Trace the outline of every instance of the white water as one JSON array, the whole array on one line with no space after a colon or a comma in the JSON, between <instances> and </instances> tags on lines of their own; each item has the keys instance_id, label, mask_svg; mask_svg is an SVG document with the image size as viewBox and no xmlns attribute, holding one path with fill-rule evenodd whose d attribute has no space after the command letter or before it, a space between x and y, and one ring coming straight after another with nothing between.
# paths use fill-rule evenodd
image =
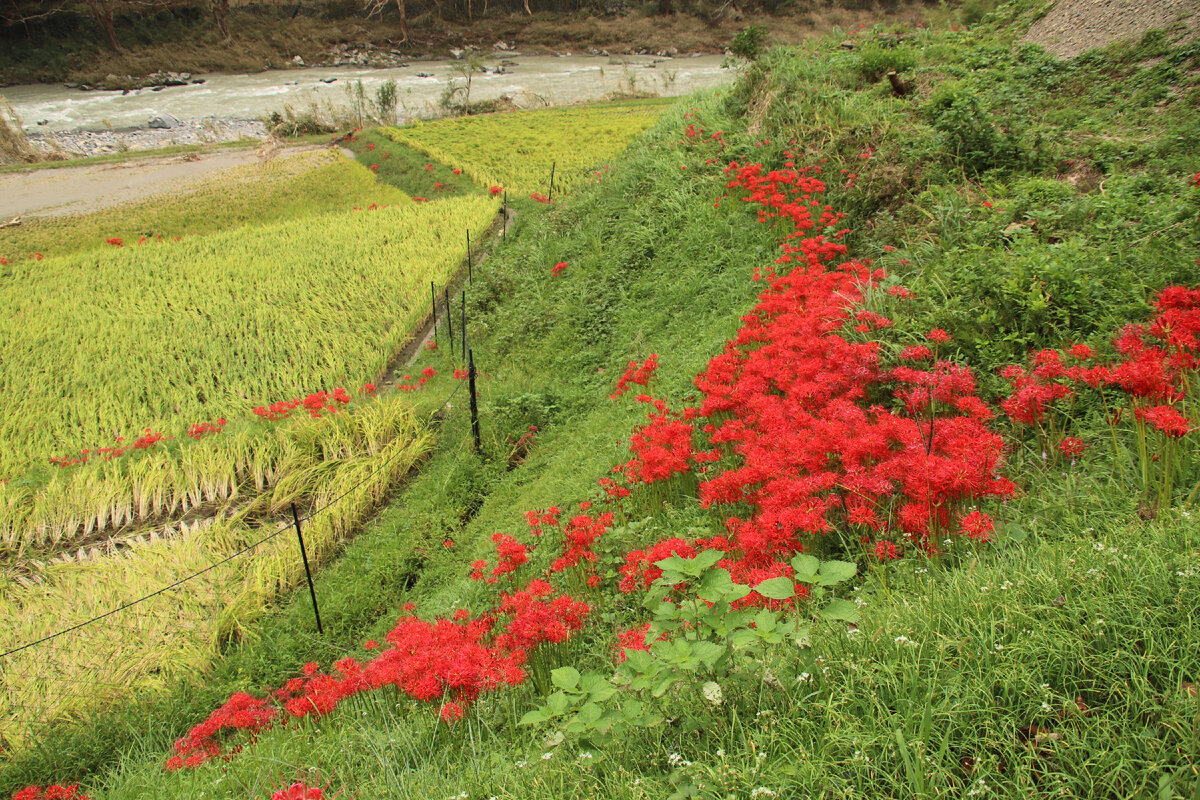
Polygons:
<instances>
[{"instance_id":1,"label":"white water","mask_svg":"<svg viewBox=\"0 0 1200 800\"><path fill-rule=\"evenodd\" d=\"M208 74L194 76L205 80L204 84L131 91L83 91L55 85L11 86L0 90L18 113L27 131L144 128L152 117L166 112L186 122L212 117L227 119L261 119L288 106L302 112L313 104L349 107L348 87L361 80L368 99L385 80L394 79L398 84L400 122L437 114L438 102L451 80L462 83L461 62L416 62L397 68L332 67L266 71L254 74ZM521 107L566 104L583 100L598 99L615 92L642 91L671 97L731 81L731 71L720 69L721 55L666 59L650 56L510 56L509 74L472 74L471 102L509 96ZM494 69L500 58L484 62ZM422 72L433 77L417 77Z\"/></svg>"}]
</instances>

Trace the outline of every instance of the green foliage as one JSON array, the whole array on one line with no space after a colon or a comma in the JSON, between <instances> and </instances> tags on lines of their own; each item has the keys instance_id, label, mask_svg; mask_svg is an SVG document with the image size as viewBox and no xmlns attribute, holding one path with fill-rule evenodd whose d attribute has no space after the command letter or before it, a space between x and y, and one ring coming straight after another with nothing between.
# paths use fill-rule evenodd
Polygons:
<instances>
[{"instance_id":1,"label":"green foliage","mask_svg":"<svg viewBox=\"0 0 1200 800\"><path fill-rule=\"evenodd\" d=\"M870 84L877 82L886 74L893 71L902 73L913 69L917 63L917 56L912 47L903 44L889 43L885 44L878 41L869 41L856 50L854 70L863 82Z\"/></svg>"},{"instance_id":2,"label":"green foliage","mask_svg":"<svg viewBox=\"0 0 1200 800\"><path fill-rule=\"evenodd\" d=\"M794 579L782 576L760 582L754 588L733 582L727 570L714 567L725 553L709 549L692 558L671 557L655 563L662 571L642 603L654 618L644 638L648 650L628 648L612 679L594 671L582 675L573 667L561 667L551 674L558 691L547 696L545 704L523 715L521 725L539 725L552 721L561 735L552 741L568 738L581 747L604 751L633 733L660 725L673 716L688 730L699 730L714 708L741 699L731 693L752 690L756 681L765 680L761 667L770 653L784 648L807 650L814 618L835 621L858 622L858 610L853 602L837 600L818 606L830 588L854 578L858 569L848 562L821 562L813 556L800 555L793 559ZM804 611L788 614L765 607L735 607L753 591L770 601L804 604ZM797 599L796 583L811 584L804 593L808 600ZM812 654L804 653L805 663L812 663ZM688 702L699 695L705 703Z\"/></svg>"},{"instance_id":3,"label":"green foliage","mask_svg":"<svg viewBox=\"0 0 1200 800\"><path fill-rule=\"evenodd\" d=\"M731 40L728 49L734 55L751 62L757 61L763 51L768 31L766 27L761 25L750 25L740 30Z\"/></svg>"}]
</instances>

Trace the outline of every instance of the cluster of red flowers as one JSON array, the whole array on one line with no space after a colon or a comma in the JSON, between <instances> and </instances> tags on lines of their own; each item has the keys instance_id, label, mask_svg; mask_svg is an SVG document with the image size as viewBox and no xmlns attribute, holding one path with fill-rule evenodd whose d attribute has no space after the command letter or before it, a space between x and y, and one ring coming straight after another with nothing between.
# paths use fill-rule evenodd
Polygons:
<instances>
[{"instance_id":1,"label":"cluster of red flowers","mask_svg":"<svg viewBox=\"0 0 1200 800\"><path fill-rule=\"evenodd\" d=\"M536 201L542 203L551 203L550 198L537 192L531 192L530 198Z\"/></svg>"},{"instance_id":2,"label":"cluster of red flowers","mask_svg":"<svg viewBox=\"0 0 1200 800\"><path fill-rule=\"evenodd\" d=\"M500 194L504 191L502 187L497 185L493 185L489 187L489 191L492 196L495 196Z\"/></svg>"},{"instance_id":3,"label":"cluster of red flowers","mask_svg":"<svg viewBox=\"0 0 1200 800\"><path fill-rule=\"evenodd\" d=\"M213 423L206 422L194 424L188 427L187 435L193 439L198 440L209 434L214 434L222 432L227 422L225 418L220 418Z\"/></svg>"},{"instance_id":4,"label":"cluster of red flowers","mask_svg":"<svg viewBox=\"0 0 1200 800\"><path fill-rule=\"evenodd\" d=\"M400 391L407 392L417 391L423 388L430 378L434 377L437 373L435 369L431 367L425 367L420 374L416 383L410 383L413 379L412 375L407 374L402 377L402 382L397 384L396 388Z\"/></svg>"},{"instance_id":5,"label":"cluster of red flowers","mask_svg":"<svg viewBox=\"0 0 1200 800\"><path fill-rule=\"evenodd\" d=\"M496 547L498 560L496 566L487 578L487 582L493 584L501 577L505 575L511 575L517 571L519 567L528 562L528 552L527 548L510 535L500 532L493 534L492 540ZM472 566L473 570L470 576L472 580L483 580L487 562L483 560L476 560Z\"/></svg>"},{"instance_id":6,"label":"cluster of red flowers","mask_svg":"<svg viewBox=\"0 0 1200 800\"><path fill-rule=\"evenodd\" d=\"M652 352L642 364L635 361L628 362L627 368L617 383L613 393L609 397L615 399L621 396L628 390L631 383L647 387L649 381L658 368L658 355Z\"/></svg>"},{"instance_id":7,"label":"cluster of red flowers","mask_svg":"<svg viewBox=\"0 0 1200 800\"><path fill-rule=\"evenodd\" d=\"M92 455L102 456L106 461L122 456L131 449L146 450L165 440L170 440L174 438L148 428L128 447L123 445L80 450L77 456L50 457L48 462L57 467L68 467L86 464ZM117 436L115 441L120 442L125 441L125 437Z\"/></svg>"},{"instance_id":8,"label":"cluster of red flowers","mask_svg":"<svg viewBox=\"0 0 1200 800\"><path fill-rule=\"evenodd\" d=\"M562 272L566 270L568 266L568 262L559 262L551 269L551 275L554 277L560 276Z\"/></svg>"},{"instance_id":9,"label":"cluster of red flowers","mask_svg":"<svg viewBox=\"0 0 1200 800\"><path fill-rule=\"evenodd\" d=\"M175 754L166 763L167 770L193 768L216 758L228 758L240 751L241 745L227 746L224 740L234 731L247 731L250 739L284 719L326 715L348 697L393 685L414 699L426 702L441 701L440 715L449 723L461 717L465 708L486 691L524 682L529 652L544 642L564 642L572 633L581 629L590 611L587 604L559 594L544 580L533 580L521 591L501 595L494 611L474 617L462 609L451 619L439 618L429 623L414 616L403 617L386 637L390 646L368 661L345 658L333 664L333 674L322 672L316 663L305 664L302 673L264 699L238 693L175 744Z\"/></svg>"},{"instance_id":10,"label":"cluster of red flowers","mask_svg":"<svg viewBox=\"0 0 1200 800\"><path fill-rule=\"evenodd\" d=\"M36 786L29 786L13 795L12 800L88 800L88 795L78 793L78 786L74 784L63 787L56 784L43 788Z\"/></svg>"},{"instance_id":11,"label":"cluster of red flowers","mask_svg":"<svg viewBox=\"0 0 1200 800\"><path fill-rule=\"evenodd\" d=\"M324 800L324 792L322 788L308 785L301 782L295 782L285 789L278 790L271 795L271 800Z\"/></svg>"},{"instance_id":12,"label":"cluster of red flowers","mask_svg":"<svg viewBox=\"0 0 1200 800\"><path fill-rule=\"evenodd\" d=\"M335 413L349 404L353 398L345 388L337 387L331 393L323 390L311 393L307 397L277 402L269 406L261 406L254 409L254 414L267 421L278 421L289 418L292 411L302 407L312 418L319 418L325 413ZM367 383L359 390L361 394L372 395L376 389L375 384Z\"/></svg>"},{"instance_id":13,"label":"cluster of red flowers","mask_svg":"<svg viewBox=\"0 0 1200 800\"><path fill-rule=\"evenodd\" d=\"M1114 387L1128 394L1134 404L1134 416L1167 436L1178 438L1190 432L1195 424L1179 409L1200 365L1200 287L1171 286L1163 290L1155 300L1156 314L1148 325L1128 324L1114 338L1112 344L1122 359L1112 364L1090 364L1095 355L1088 345L1078 344L1061 351L1043 350L1033 355L1030 371L1016 365L1005 367L1000 373L1014 386L1010 396L1002 401L1001 407L1014 422L1040 427L1054 401L1072 397L1086 388Z\"/></svg>"}]
</instances>

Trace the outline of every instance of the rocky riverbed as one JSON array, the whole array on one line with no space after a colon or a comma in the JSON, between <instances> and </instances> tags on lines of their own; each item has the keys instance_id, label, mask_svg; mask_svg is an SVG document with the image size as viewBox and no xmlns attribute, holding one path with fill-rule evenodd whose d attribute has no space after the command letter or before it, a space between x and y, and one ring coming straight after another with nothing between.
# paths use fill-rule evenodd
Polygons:
<instances>
[{"instance_id":1,"label":"rocky riverbed","mask_svg":"<svg viewBox=\"0 0 1200 800\"><path fill-rule=\"evenodd\" d=\"M268 137L268 128L263 121L209 118L196 121L181 121L169 115L159 115L149 121L160 120L165 127L132 128L94 131L88 130L62 131L29 134L31 143L47 151L59 151L71 157L85 157L179 145L195 145L247 140L262 140Z\"/></svg>"}]
</instances>

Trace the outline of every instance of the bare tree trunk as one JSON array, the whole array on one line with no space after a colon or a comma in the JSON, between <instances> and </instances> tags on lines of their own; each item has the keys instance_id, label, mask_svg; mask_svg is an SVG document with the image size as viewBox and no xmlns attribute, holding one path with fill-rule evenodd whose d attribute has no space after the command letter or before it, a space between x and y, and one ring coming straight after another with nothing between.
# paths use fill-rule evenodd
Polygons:
<instances>
[{"instance_id":1,"label":"bare tree trunk","mask_svg":"<svg viewBox=\"0 0 1200 800\"><path fill-rule=\"evenodd\" d=\"M87 5L93 16L103 29L107 37L112 50L117 53L123 53L124 51L117 38L115 30L113 10L106 0L87 0Z\"/></svg>"},{"instance_id":2,"label":"bare tree trunk","mask_svg":"<svg viewBox=\"0 0 1200 800\"><path fill-rule=\"evenodd\" d=\"M212 0L212 6L214 21L219 32L223 40L230 40L230 34L228 26L229 4L229 0Z\"/></svg>"}]
</instances>

